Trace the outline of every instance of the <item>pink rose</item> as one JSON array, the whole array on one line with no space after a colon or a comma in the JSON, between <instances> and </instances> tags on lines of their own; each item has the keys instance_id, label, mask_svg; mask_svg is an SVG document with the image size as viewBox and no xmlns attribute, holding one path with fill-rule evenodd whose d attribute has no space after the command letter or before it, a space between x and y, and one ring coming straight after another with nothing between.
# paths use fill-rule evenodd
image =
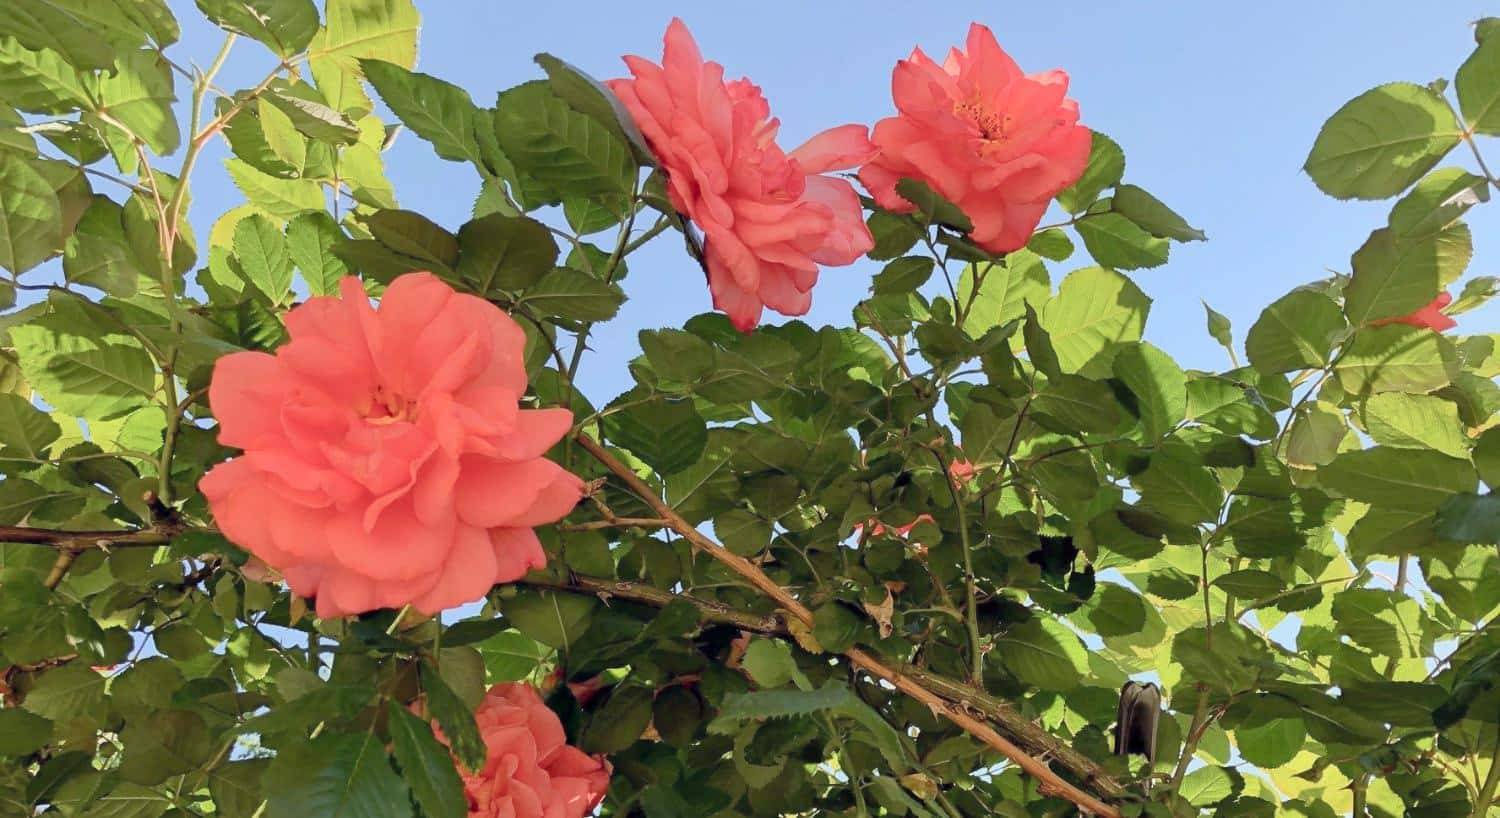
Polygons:
<instances>
[{"instance_id":1,"label":"pink rose","mask_svg":"<svg viewBox=\"0 0 1500 818\"><path fill-rule=\"evenodd\" d=\"M1069 76L1060 69L1026 76L998 44L988 26L970 25L966 53L953 48L941 67L917 48L895 67L892 84L897 115L877 122L871 137L880 152L858 175L881 207L894 212L910 212L914 206L895 191L901 178L919 179L959 207L973 221L972 241L994 254L1023 248L1052 198L1079 178L1088 162L1092 133L1079 123L1078 103L1066 97Z\"/></svg>"},{"instance_id":2,"label":"pink rose","mask_svg":"<svg viewBox=\"0 0 1500 818\"><path fill-rule=\"evenodd\" d=\"M1398 323L1441 332L1457 327L1457 321L1441 311L1454 300L1450 293L1442 292L1432 302L1405 316L1381 319L1370 322L1372 326L1377 326Z\"/></svg>"},{"instance_id":3,"label":"pink rose","mask_svg":"<svg viewBox=\"0 0 1500 818\"><path fill-rule=\"evenodd\" d=\"M526 387L523 332L502 310L477 297L460 294L427 272L403 275L392 282L377 310L355 277L341 281L341 297L314 297L285 316L291 340L274 353L240 352L218 359L208 393L222 444L243 449L243 455L214 467L199 484L224 535L280 573L297 595L315 597L318 616L333 617L410 604L425 615L479 598L495 583L513 581L546 561L532 527L556 521L570 511L582 495L582 481L542 456L571 428L572 414L565 409L521 410L517 404Z\"/></svg>"},{"instance_id":4,"label":"pink rose","mask_svg":"<svg viewBox=\"0 0 1500 818\"><path fill-rule=\"evenodd\" d=\"M973 480L978 470L970 461L958 459L951 462L948 469L950 479L956 487L960 488L965 484Z\"/></svg>"},{"instance_id":5,"label":"pink rose","mask_svg":"<svg viewBox=\"0 0 1500 818\"><path fill-rule=\"evenodd\" d=\"M744 79L725 82L721 65L704 61L684 23L674 18L666 33L662 65L632 55L623 58L635 79L615 79L607 83L629 111L667 175L667 189L672 206L702 229L709 284L715 307L724 311L741 332L753 330L765 306L787 316L807 313L820 266L849 265L874 246L856 192L848 182L821 173L858 166L874 153L863 125L847 125L824 131L787 155L775 142L778 125L758 87Z\"/></svg>"},{"instance_id":6,"label":"pink rose","mask_svg":"<svg viewBox=\"0 0 1500 818\"><path fill-rule=\"evenodd\" d=\"M568 744L560 720L544 703L533 686L521 682L499 684L490 689L474 714L487 751L484 769L473 772L460 769L468 801L470 818L584 818L599 804L608 789L611 767L603 757L591 756ZM447 741L438 730L439 740Z\"/></svg>"}]
</instances>

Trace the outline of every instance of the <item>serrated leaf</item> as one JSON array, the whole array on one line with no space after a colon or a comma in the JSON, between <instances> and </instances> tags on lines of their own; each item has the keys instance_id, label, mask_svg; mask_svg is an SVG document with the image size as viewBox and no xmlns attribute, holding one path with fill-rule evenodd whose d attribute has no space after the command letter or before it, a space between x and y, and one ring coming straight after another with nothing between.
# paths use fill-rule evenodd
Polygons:
<instances>
[{"instance_id":1,"label":"serrated leaf","mask_svg":"<svg viewBox=\"0 0 1500 818\"><path fill-rule=\"evenodd\" d=\"M544 224L523 216L512 216L495 213L470 221L460 228L458 238L460 250L457 273L479 293L488 295L503 291L514 291L535 285L553 269L558 253L556 241Z\"/></svg>"},{"instance_id":2,"label":"serrated leaf","mask_svg":"<svg viewBox=\"0 0 1500 818\"><path fill-rule=\"evenodd\" d=\"M1084 172L1074 184L1060 193L1056 199L1067 213L1079 213L1095 201L1104 189L1117 185L1121 180L1125 167L1125 153L1114 140L1097 131L1093 131L1090 154Z\"/></svg>"},{"instance_id":3,"label":"serrated leaf","mask_svg":"<svg viewBox=\"0 0 1500 818\"><path fill-rule=\"evenodd\" d=\"M371 105L361 86L359 59L378 59L409 69L415 64L420 16L411 0L328 0L325 11L325 25L308 46L309 63L318 88L331 106L357 119L370 111Z\"/></svg>"},{"instance_id":4,"label":"serrated leaf","mask_svg":"<svg viewBox=\"0 0 1500 818\"><path fill-rule=\"evenodd\" d=\"M0 9L0 31L14 37L28 49L53 51L81 70L108 69L114 64L114 54L110 42L65 9L48 0L8 0Z\"/></svg>"},{"instance_id":5,"label":"serrated leaf","mask_svg":"<svg viewBox=\"0 0 1500 818\"><path fill-rule=\"evenodd\" d=\"M1399 241L1390 229L1376 230L1351 259L1353 275L1345 290L1345 311L1353 324L1365 324L1377 319L1402 316L1413 312L1432 301L1445 286L1462 275L1473 252L1469 228L1460 222L1423 238Z\"/></svg>"},{"instance_id":6,"label":"serrated leaf","mask_svg":"<svg viewBox=\"0 0 1500 818\"><path fill-rule=\"evenodd\" d=\"M1320 189L1336 198L1381 199L1401 192L1430 169L1459 142L1459 129L1446 102L1433 90L1413 83L1399 82L1378 86L1346 103L1323 126L1303 167Z\"/></svg>"},{"instance_id":7,"label":"serrated leaf","mask_svg":"<svg viewBox=\"0 0 1500 818\"><path fill-rule=\"evenodd\" d=\"M196 0L197 7L213 22L223 28L249 37L264 44L281 57L290 57L304 50L320 28L317 9L312 0Z\"/></svg>"},{"instance_id":8,"label":"serrated leaf","mask_svg":"<svg viewBox=\"0 0 1500 818\"><path fill-rule=\"evenodd\" d=\"M553 91L574 109L591 117L603 124L631 148L637 162L643 165L655 165L655 158L630 113L610 90L591 76L574 66L549 54L539 53L533 58L546 72Z\"/></svg>"},{"instance_id":9,"label":"serrated leaf","mask_svg":"<svg viewBox=\"0 0 1500 818\"><path fill-rule=\"evenodd\" d=\"M1069 274L1063 281L1056 296L1041 309L1041 325L1049 335L1063 371L1088 376L1109 373L1113 354L1120 345L1139 340L1152 301L1132 282L1120 273L1100 267L1086 267Z\"/></svg>"},{"instance_id":10,"label":"serrated leaf","mask_svg":"<svg viewBox=\"0 0 1500 818\"><path fill-rule=\"evenodd\" d=\"M280 179L263 173L240 159L233 158L225 160L225 166L236 186L249 202L268 215L280 218L289 219L309 210L322 210L324 206L323 192L316 181L308 179Z\"/></svg>"},{"instance_id":11,"label":"serrated leaf","mask_svg":"<svg viewBox=\"0 0 1500 818\"><path fill-rule=\"evenodd\" d=\"M1386 508L1426 511L1436 510L1453 495L1475 491L1478 477L1470 463L1434 451L1378 447L1342 453L1329 464L1317 470L1318 480L1321 485L1346 497Z\"/></svg>"},{"instance_id":12,"label":"serrated leaf","mask_svg":"<svg viewBox=\"0 0 1500 818\"><path fill-rule=\"evenodd\" d=\"M1402 325L1393 325L1362 329L1347 346L1334 369L1340 386L1349 394L1358 394L1394 391L1425 393L1440 389L1451 382L1451 374L1457 367L1455 349L1449 340L1430 330Z\"/></svg>"},{"instance_id":13,"label":"serrated leaf","mask_svg":"<svg viewBox=\"0 0 1500 818\"><path fill-rule=\"evenodd\" d=\"M1398 241L1415 240L1437 233L1448 227L1472 206L1488 199L1488 181L1460 168L1450 167L1437 170L1427 175L1394 205L1388 218L1388 226Z\"/></svg>"},{"instance_id":14,"label":"serrated leaf","mask_svg":"<svg viewBox=\"0 0 1500 818\"><path fill-rule=\"evenodd\" d=\"M333 248L345 236L327 212L319 210L304 213L294 218L288 224L285 232L287 253L307 284L310 293L315 296L337 294L340 279L349 273L346 265L333 253Z\"/></svg>"},{"instance_id":15,"label":"serrated leaf","mask_svg":"<svg viewBox=\"0 0 1500 818\"><path fill-rule=\"evenodd\" d=\"M547 82L530 82L501 93L494 114L495 133L500 148L518 170L559 196L630 196L633 192L636 167L625 144L594 118L575 110L553 92Z\"/></svg>"},{"instance_id":16,"label":"serrated leaf","mask_svg":"<svg viewBox=\"0 0 1500 818\"><path fill-rule=\"evenodd\" d=\"M141 139L157 156L167 156L174 152L179 145L180 131L171 105L176 101L170 68L153 49L127 51L115 60L116 73L104 73L99 77L97 95L98 109L129 128L131 134Z\"/></svg>"},{"instance_id":17,"label":"serrated leaf","mask_svg":"<svg viewBox=\"0 0 1500 818\"><path fill-rule=\"evenodd\" d=\"M707 427L690 400L670 400L659 398L607 416L605 427L609 441L628 449L662 475L671 474L691 466L702 456L707 440Z\"/></svg>"},{"instance_id":18,"label":"serrated leaf","mask_svg":"<svg viewBox=\"0 0 1500 818\"><path fill-rule=\"evenodd\" d=\"M1431 449L1456 458L1465 459L1469 457L1469 448L1458 413L1458 407L1450 401L1435 396L1388 392L1372 396L1364 405L1364 417L1366 428L1375 443L1403 448Z\"/></svg>"},{"instance_id":19,"label":"serrated leaf","mask_svg":"<svg viewBox=\"0 0 1500 818\"><path fill-rule=\"evenodd\" d=\"M1335 334L1344 328L1345 320L1337 303L1321 293L1300 288L1284 296L1267 307L1252 326L1246 338L1246 352L1251 364L1259 371L1268 374L1277 374L1327 364Z\"/></svg>"},{"instance_id":20,"label":"serrated leaf","mask_svg":"<svg viewBox=\"0 0 1500 818\"><path fill-rule=\"evenodd\" d=\"M1121 381L1137 399L1138 412L1148 440L1159 439L1184 420L1186 411L1186 375L1169 355L1149 343L1142 342L1123 347L1114 359L1113 366L1115 377Z\"/></svg>"},{"instance_id":21,"label":"serrated leaf","mask_svg":"<svg viewBox=\"0 0 1500 818\"><path fill-rule=\"evenodd\" d=\"M407 786L394 771L380 740L373 731L357 734L325 734L309 741L293 742L282 749L265 774L265 791L268 796L266 818L289 818L293 816L337 816L341 818L411 818L410 796Z\"/></svg>"},{"instance_id":22,"label":"serrated leaf","mask_svg":"<svg viewBox=\"0 0 1500 818\"><path fill-rule=\"evenodd\" d=\"M76 108L91 105L90 96L79 73L61 55L49 50L37 51L24 48L14 37L0 36L0 98L22 111L37 113L64 114Z\"/></svg>"},{"instance_id":23,"label":"serrated leaf","mask_svg":"<svg viewBox=\"0 0 1500 818\"><path fill-rule=\"evenodd\" d=\"M1092 257L1101 265L1115 269L1132 270L1155 267L1167 263L1170 243L1165 239L1154 236L1120 213L1107 212L1088 215L1076 222L1075 227Z\"/></svg>"},{"instance_id":24,"label":"serrated leaf","mask_svg":"<svg viewBox=\"0 0 1500 818\"><path fill-rule=\"evenodd\" d=\"M293 272L293 264L283 234L270 220L258 214L253 214L236 224L233 238L234 256L248 281L263 293L273 305L283 303L290 291Z\"/></svg>"},{"instance_id":25,"label":"serrated leaf","mask_svg":"<svg viewBox=\"0 0 1500 818\"><path fill-rule=\"evenodd\" d=\"M1475 132L1491 135L1500 134L1500 39L1486 38L1480 40L1476 49L1457 71L1454 84L1459 103L1460 111L1466 124Z\"/></svg>"},{"instance_id":26,"label":"serrated leaf","mask_svg":"<svg viewBox=\"0 0 1500 818\"><path fill-rule=\"evenodd\" d=\"M24 159L10 152L0 152L0 267L18 275L31 269L62 248L62 215L58 197L46 179Z\"/></svg>"},{"instance_id":27,"label":"serrated leaf","mask_svg":"<svg viewBox=\"0 0 1500 818\"><path fill-rule=\"evenodd\" d=\"M1011 626L996 642L995 653L1003 666L1023 682L1048 691L1068 690L1076 686L1087 671L1087 652L1082 643L1073 632L1055 620L1039 617Z\"/></svg>"},{"instance_id":28,"label":"serrated leaf","mask_svg":"<svg viewBox=\"0 0 1500 818\"><path fill-rule=\"evenodd\" d=\"M446 748L439 744L428 725L393 700L387 706L388 723L393 743L394 756L424 815L428 818L465 818L468 806L463 783Z\"/></svg>"},{"instance_id":29,"label":"serrated leaf","mask_svg":"<svg viewBox=\"0 0 1500 818\"><path fill-rule=\"evenodd\" d=\"M958 283L958 304L963 306L962 329L971 337L977 339L996 326L1023 316L1027 304L1040 309L1050 294L1050 278L1045 265L1039 256L1027 250L1018 250L1008 254L1002 262L981 262L965 266Z\"/></svg>"},{"instance_id":30,"label":"serrated leaf","mask_svg":"<svg viewBox=\"0 0 1500 818\"><path fill-rule=\"evenodd\" d=\"M603 321L613 317L626 297L618 286L601 280L582 272L564 267L557 267L525 290L522 301L543 315L583 321Z\"/></svg>"},{"instance_id":31,"label":"serrated leaf","mask_svg":"<svg viewBox=\"0 0 1500 818\"><path fill-rule=\"evenodd\" d=\"M1151 194L1136 185L1122 184L1117 186L1111 198L1112 210L1128 219L1152 235L1181 242L1206 240L1207 236L1202 231L1192 227L1179 215Z\"/></svg>"},{"instance_id":32,"label":"serrated leaf","mask_svg":"<svg viewBox=\"0 0 1500 818\"><path fill-rule=\"evenodd\" d=\"M476 123L480 121L481 113L466 91L457 86L426 74L411 71L399 65L379 60L362 60L361 65L365 75L385 103L408 129L431 144L439 157L452 161L471 161L482 166L483 158L476 136Z\"/></svg>"}]
</instances>

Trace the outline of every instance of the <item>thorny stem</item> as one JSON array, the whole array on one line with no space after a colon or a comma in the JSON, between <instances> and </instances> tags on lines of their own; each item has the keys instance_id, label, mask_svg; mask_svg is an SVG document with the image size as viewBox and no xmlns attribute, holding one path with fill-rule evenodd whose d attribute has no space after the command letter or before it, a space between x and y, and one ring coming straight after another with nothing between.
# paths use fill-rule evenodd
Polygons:
<instances>
[{"instance_id":1,"label":"thorny stem","mask_svg":"<svg viewBox=\"0 0 1500 818\"><path fill-rule=\"evenodd\" d=\"M1044 761L1029 754L995 730L990 724L975 717L964 705L946 699L921 683L912 675L897 669L859 648L852 647L842 653L853 665L876 679L884 681L955 724L1002 755L1040 783L1041 791L1067 799L1086 811L1103 818L1120 818L1120 810L1058 776ZM814 617L809 609L749 560L732 553L705 535L680 515L632 470L596 441L584 435L577 435L574 441L603 465L662 517L670 522L673 529L696 549L717 560L743 578L803 625L811 628Z\"/></svg>"}]
</instances>

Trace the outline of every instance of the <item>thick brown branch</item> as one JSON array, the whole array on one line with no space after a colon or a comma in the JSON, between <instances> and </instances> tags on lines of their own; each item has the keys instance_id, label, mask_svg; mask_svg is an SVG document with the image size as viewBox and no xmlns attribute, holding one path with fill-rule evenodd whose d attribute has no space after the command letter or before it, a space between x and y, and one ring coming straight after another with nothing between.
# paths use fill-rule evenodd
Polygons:
<instances>
[{"instance_id":1,"label":"thick brown branch","mask_svg":"<svg viewBox=\"0 0 1500 818\"><path fill-rule=\"evenodd\" d=\"M1065 798L1087 812L1106 818L1121 818L1116 808L1062 778L1043 762L1003 736L989 723L975 718L963 704L950 700L927 688L913 675L899 671L860 649L852 648L843 654L852 664L876 678L886 681L959 726L977 739L996 750L1038 781L1044 794ZM810 627L813 622L812 613L790 593L748 560L732 553L694 527L643 480L598 442L580 433L574 440L644 501L680 535L696 548L724 564L774 602L788 614ZM1090 783L1104 790L1104 779L1101 775ZM1116 785L1108 788L1112 793L1120 791Z\"/></svg>"},{"instance_id":2,"label":"thick brown branch","mask_svg":"<svg viewBox=\"0 0 1500 818\"><path fill-rule=\"evenodd\" d=\"M182 525L174 523L154 526L150 528L122 530L84 530L76 531L10 526L0 526L0 542L44 545L75 553L98 548L105 549L123 547L161 546L168 543L176 534L181 533Z\"/></svg>"}]
</instances>

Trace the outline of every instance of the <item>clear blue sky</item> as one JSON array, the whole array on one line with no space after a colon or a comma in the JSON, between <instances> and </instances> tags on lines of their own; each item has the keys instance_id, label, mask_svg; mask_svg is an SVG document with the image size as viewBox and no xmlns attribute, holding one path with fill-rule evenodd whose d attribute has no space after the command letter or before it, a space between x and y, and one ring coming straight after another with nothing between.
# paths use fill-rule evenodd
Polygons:
<instances>
[{"instance_id":1,"label":"clear blue sky","mask_svg":"<svg viewBox=\"0 0 1500 818\"><path fill-rule=\"evenodd\" d=\"M1209 242L1174 246L1169 264L1134 276L1155 302L1146 335L1189 367L1222 368L1225 357L1204 333L1201 297L1232 319L1240 342L1262 306L1293 286L1347 267L1349 256L1385 218L1387 203L1341 203L1322 195L1299 169L1322 121L1349 98L1381 82L1449 77L1473 47L1469 22L1485 14L1483 2L1270 2L1248 5L1205 2L941 2L929 4L860 0L739 3L629 2L482 2L478 0L418 0L424 18L418 69L464 86L481 105L492 105L497 91L540 75L531 54L547 50L602 78L622 75L621 53L660 59L661 35L673 14L683 16L706 56L761 85L782 125L786 148L826 127L851 122L871 123L891 113L890 68L916 44L935 55L960 42L971 19L990 24L1002 44L1028 72L1058 67L1069 71L1085 123L1114 137L1128 154L1126 178L1157 195L1209 234ZM586 392L601 404L629 386L623 363L636 354L635 332L642 328L677 324L711 306L701 276L674 235L662 236L630 259L629 298L618 319L595 334L597 351L584 366ZM472 168L438 159L426 144L407 135L387 155L388 171L402 203L455 230L468 216L478 181ZM878 266L867 263L824 271L808 322L845 323ZM196 179L192 215L202 237L217 214L241 200L221 169L221 151L209 155ZM1468 274L1500 274L1500 203L1471 210L1477 254ZM172 0L186 25L176 56L206 65L220 41L189 1ZM221 80L226 88L245 87L263 76L271 61L252 43L241 43ZM1500 331L1500 307L1461 316L1460 332ZM1054 287L1065 272L1084 263L1082 255L1052 268ZM1500 166L1500 138L1488 144L1491 166ZM1473 158L1460 147L1448 161L1469 166Z\"/></svg>"}]
</instances>

